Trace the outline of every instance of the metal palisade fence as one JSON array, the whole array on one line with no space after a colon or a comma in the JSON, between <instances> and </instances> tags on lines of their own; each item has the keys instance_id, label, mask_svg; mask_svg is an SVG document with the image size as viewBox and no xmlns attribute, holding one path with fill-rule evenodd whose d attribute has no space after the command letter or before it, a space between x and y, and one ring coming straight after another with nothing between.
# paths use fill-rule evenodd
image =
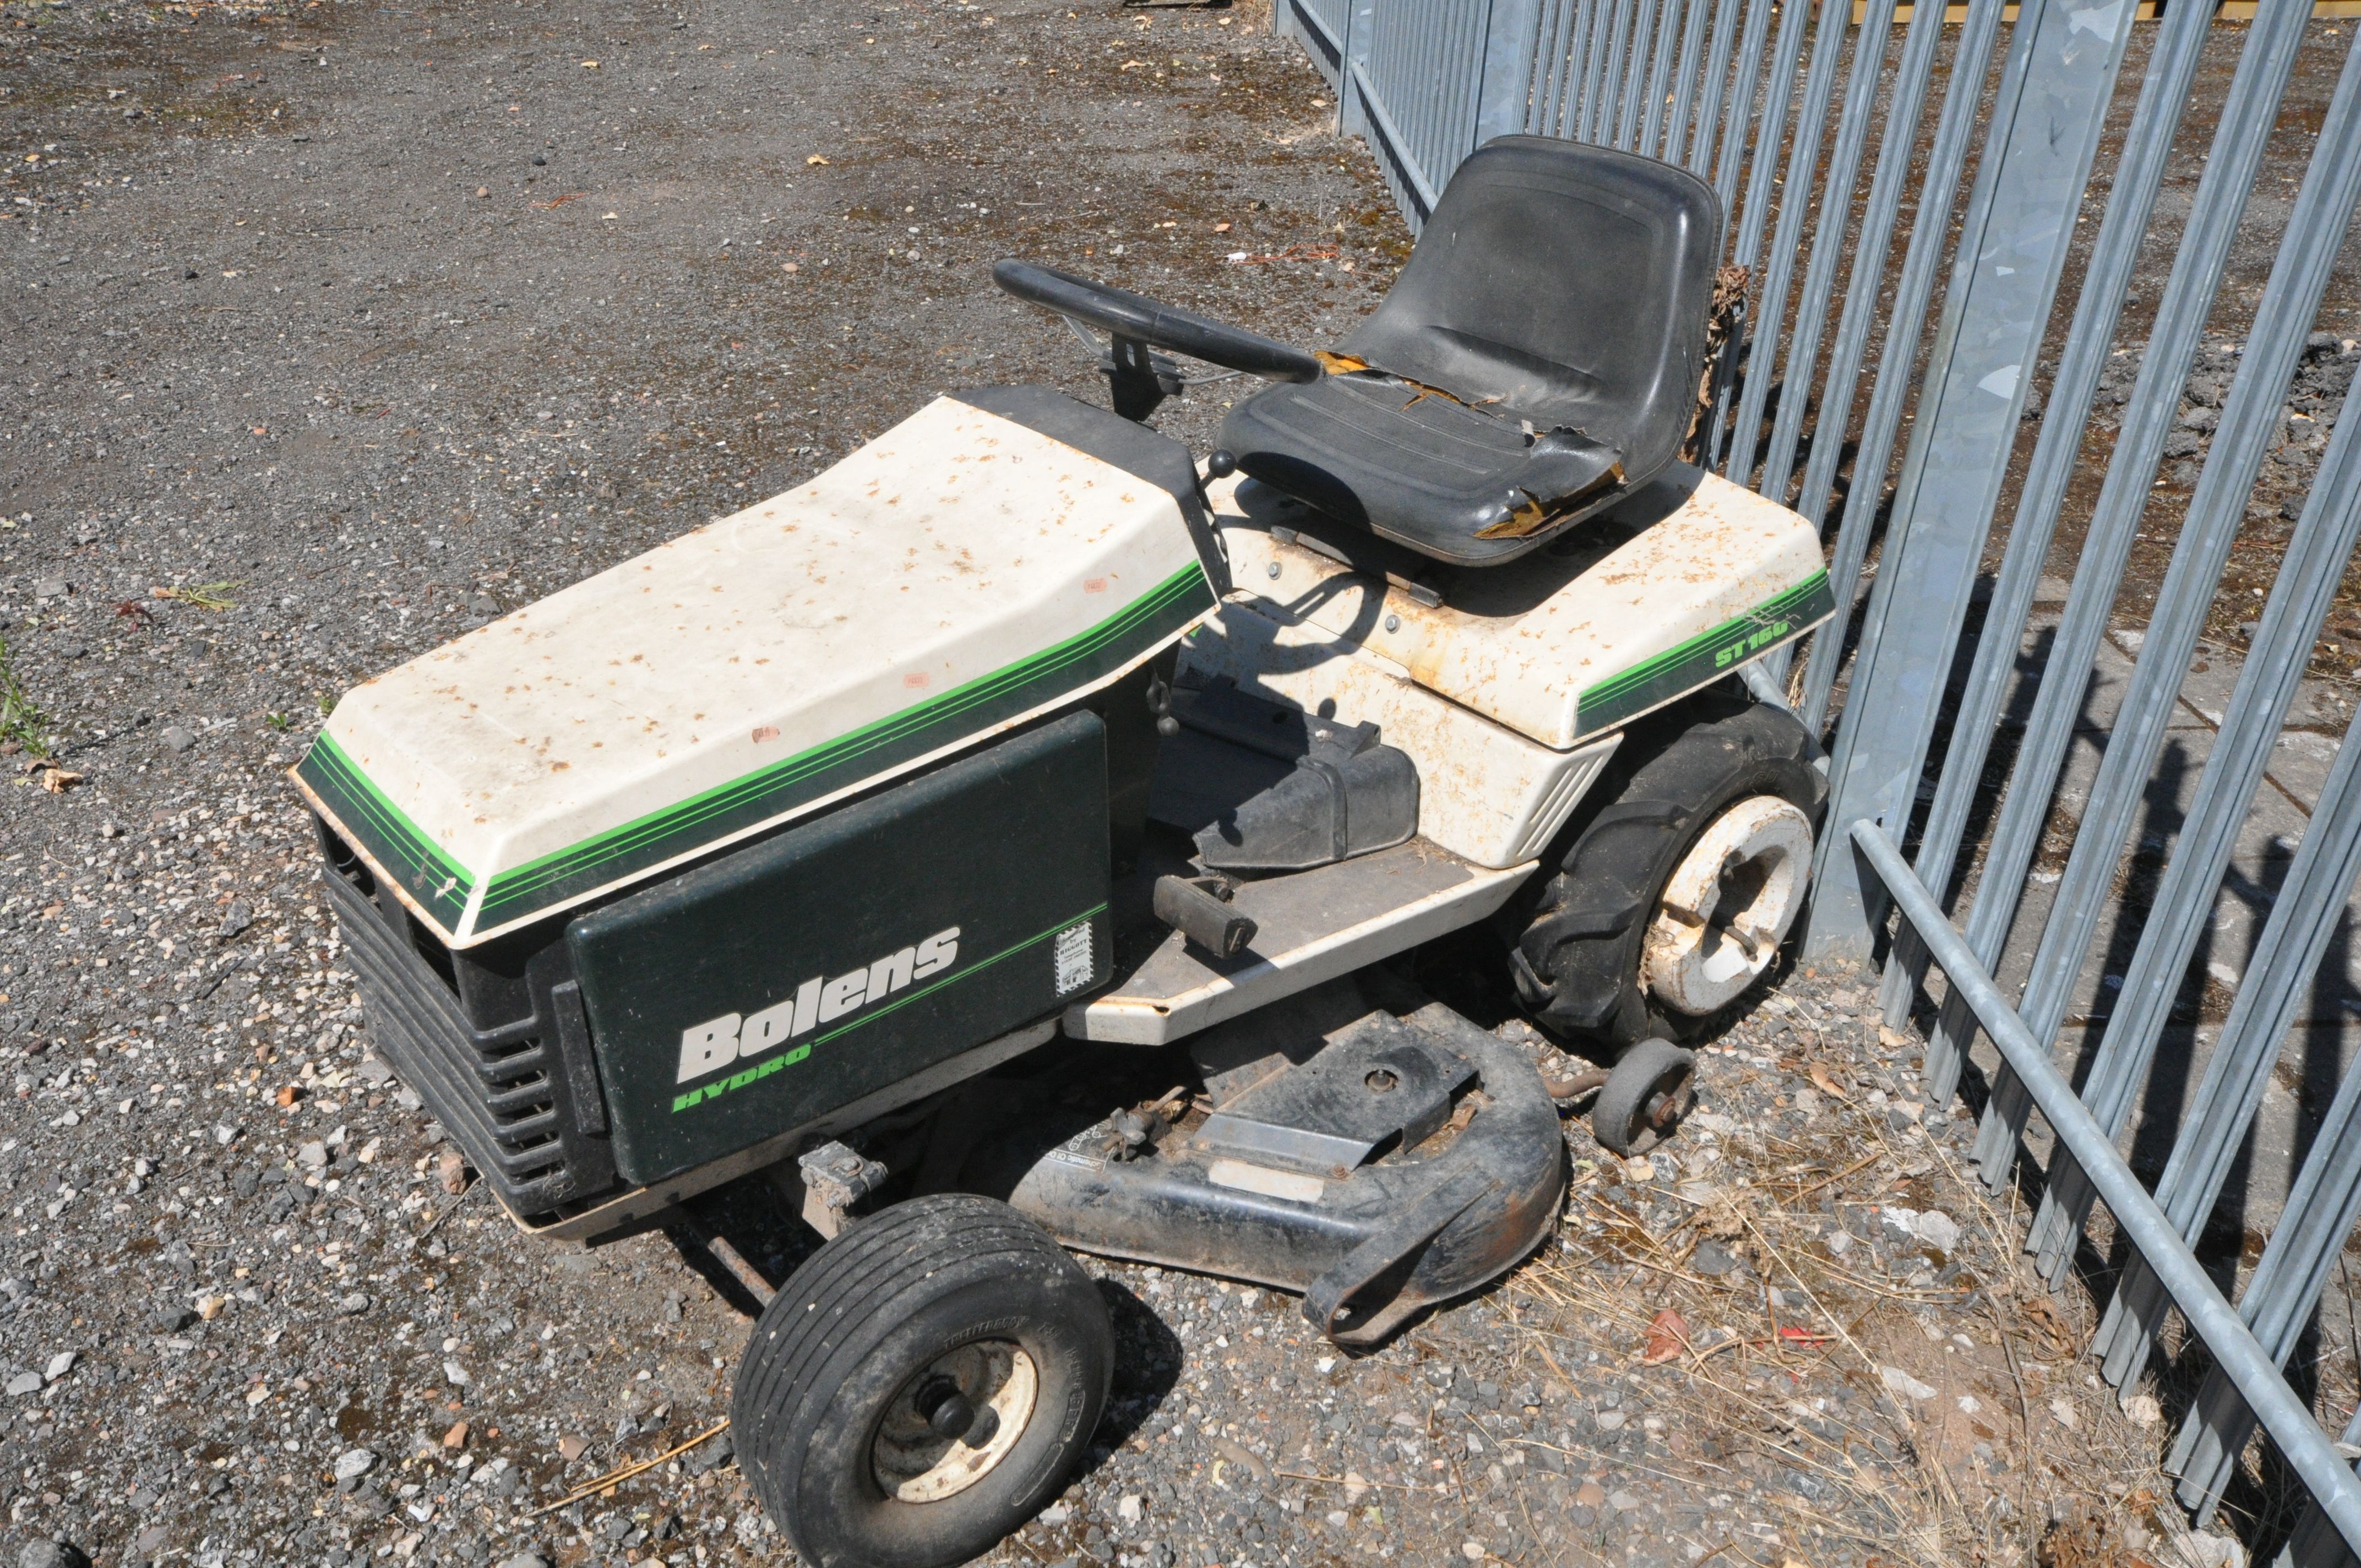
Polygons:
<instances>
[{"instance_id":1,"label":"metal palisade fence","mask_svg":"<svg viewBox=\"0 0 2361 1568\"><path fill-rule=\"evenodd\" d=\"M1975 1153L1993 1188L2029 1178L2042 1193L2026 1245L2049 1281L2062 1283L2099 1203L2127 1255L2092 1353L2128 1398L2175 1309L2212 1361L2169 1457L2186 1507L2210 1515L2258 1422L2313 1501L2282 1561L2332 1564L2361 1546L2361 1483L2282 1372L2361 1213L2361 1069L2343 1070L2294 1172L2281 1218L2234 1304L2194 1255L2310 1003L2340 984L2361 850L2361 752L2347 727L2254 909L2242 972L2191 1046L2185 1004L2241 850L2361 535L2361 420L2339 417L2359 347L2321 329L2361 192L2361 61L2308 0L2268 0L2235 26L2195 0L1970 0L1963 5L1839 0L1274 0L1279 22L1335 85L1341 126L1367 138L1409 223L1422 226L1460 159L1495 136L1522 132L1617 146L1686 166L1722 196L1727 262L1746 269L1744 307L1699 417L1705 461L1819 523L1842 609L1791 669L1784 649L1765 674L1829 745L1831 792L1805 958L1882 961L1887 1023L1929 1019L1924 1080L1938 1104L1955 1097L1980 1040L1988 1090ZM2235 550L2266 522L2278 551L2274 582L2239 631L2235 686L2213 698L2202 768L2170 732L2186 711ZM2161 1130L2170 1150L2151 1190L2118 1147L2152 1079L2202 1073ZM2126 586L2141 537L2173 541L2159 580ZM2045 1169L2031 1172L2026 1142L2036 1112L2050 1131ZM2257 288L2235 278L2241 240L2268 261ZM2273 146L2301 173L2262 189ZM2334 91L2297 102L2298 65ZM2101 685L2118 699L2103 723L2090 718Z\"/></svg>"}]
</instances>

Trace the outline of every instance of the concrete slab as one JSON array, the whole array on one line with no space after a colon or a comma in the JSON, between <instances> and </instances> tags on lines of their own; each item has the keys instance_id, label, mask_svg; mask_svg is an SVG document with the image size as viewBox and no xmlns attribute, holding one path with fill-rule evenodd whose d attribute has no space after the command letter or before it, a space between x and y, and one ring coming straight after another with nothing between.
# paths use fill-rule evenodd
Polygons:
<instances>
[{"instance_id":1,"label":"concrete slab","mask_svg":"<svg viewBox=\"0 0 2361 1568\"><path fill-rule=\"evenodd\" d=\"M2290 729L2282 731L2266 777L2289 803L2307 817L2314 809L2341 742L2337 731Z\"/></svg>"}]
</instances>

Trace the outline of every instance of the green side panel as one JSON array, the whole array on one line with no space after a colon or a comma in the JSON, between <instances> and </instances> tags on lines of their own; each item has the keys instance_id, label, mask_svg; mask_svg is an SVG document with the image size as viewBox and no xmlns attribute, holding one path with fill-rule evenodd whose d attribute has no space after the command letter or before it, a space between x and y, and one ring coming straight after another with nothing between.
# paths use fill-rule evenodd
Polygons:
<instances>
[{"instance_id":1,"label":"green side panel","mask_svg":"<svg viewBox=\"0 0 2361 1568\"><path fill-rule=\"evenodd\" d=\"M1058 1010L1104 984L1111 966L1105 726L1087 710L1011 738L573 919L566 938L591 1027L619 1172L635 1185L657 1181L784 1133Z\"/></svg>"},{"instance_id":2,"label":"green side panel","mask_svg":"<svg viewBox=\"0 0 2361 1568\"><path fill-rule=\"evenodd\" d=\"M327 733L323 730L296 772L377 864L400 880L410 895L449 930L456 930L475 885L474 877L430 839L410 818L387 798Z\"/></svg>"},{"instance_id":3,"label":"green side panel","mask_svg":"<svg viewBox=\"0 0 2361 1568\"><path fill-rule=\"evenodd\" d=\"M1832 587L1825 570L1748 611L1641 663L1591 685L1578 696L1576 727L1585 735L1610 729L1737 668L1777 644L1791 640L1831 615L1835 606Z\"/></svg>"},{"instance_id":4,"label":"green side panel","mask_svg":"<svg viewBox=\"0 0 2361 1568\"><path fill-rule=\"evenodd\" d=\"M479 931L503 926L791 811L803 805L998 725L1131 666L1214 607L1216 601L1201 567L1192 563L1093 627L1025 660L716 788L491 878L476 924Z\"/></svg>"}]
</instances>

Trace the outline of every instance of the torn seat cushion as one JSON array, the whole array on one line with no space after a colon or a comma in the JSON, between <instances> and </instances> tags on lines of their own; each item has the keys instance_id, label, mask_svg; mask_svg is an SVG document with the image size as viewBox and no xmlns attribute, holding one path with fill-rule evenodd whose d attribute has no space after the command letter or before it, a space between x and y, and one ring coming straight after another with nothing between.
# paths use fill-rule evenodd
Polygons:
<instances>
[{"instance_id":1,"label":"torn seat cushion","mask_svg":"<svg viewBox=\"0 0 2361 1568\"><path fill-rule=\"evenodd\" d=\"M1312 385L1279 384L1232 411L1222 437L1248 474L1334 517L1432 555L1470 564L1522 554L1527 525L1556 521L1558 508L1541 504L1611 491L1621 475L1619 449L1565 426L1529 435L1521 422L1374 371L1328 376Z\"/></svg>"},{"instance_id":2,"label":"torn seat cushion","mask_svg":"<svg viewBox=\"0 0 2361 1568\"><path fill-rule=\"evenodd\" d=\"M1240 403L1226 417L1221 440L1246 473L1332 515L1442 560L1476 565L1511 559L1654 477L1675 460L1697 410L1722 218L1714 190L1683 170L1649 158L1549 137L1499 137L1461 162L1387 297L1328 362L1344 369L1311 385L1274 384Z\"/></svg>"}]
</instances>

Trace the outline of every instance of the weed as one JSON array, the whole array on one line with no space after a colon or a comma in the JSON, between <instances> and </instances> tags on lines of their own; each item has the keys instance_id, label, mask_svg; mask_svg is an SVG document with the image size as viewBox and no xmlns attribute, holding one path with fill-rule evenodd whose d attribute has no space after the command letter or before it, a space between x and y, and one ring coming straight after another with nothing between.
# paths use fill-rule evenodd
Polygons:
<instances>
[{"instance_id":1,"label":"weed","mask_svg":"<svg viewBox=\"0 0 2361 1568\"><path fill-rule=\"evenodd\" d=\"M288 714L281 711L273 711L265 715L265 722L272 730L283 732L289 729L291 720Z\"/></svg>"},{"instance_id":2,"label":"weed","mask_svg":"<svg viewBox=\"0 0 2361 1568\"><path fill-rule=\"evenodd\" d=\"M50 752L49 720L27 692L14 670L10 651L4 638L0 640L0 741L10 742L38 756L47 756Z\"/></svg>"},{"instance_id":3,"label":"weed","mask_svg":"<svg viewBox=\"0 0 2361 1568\"><path fill-rule=\"evenodd\" d=\"M233 608L236 601L226 597L229 591L242 587L240 582L222 581L209 584L153 588L152 597L185 603L201 609L218 611Z\"/></svg>"}]
</instances>

